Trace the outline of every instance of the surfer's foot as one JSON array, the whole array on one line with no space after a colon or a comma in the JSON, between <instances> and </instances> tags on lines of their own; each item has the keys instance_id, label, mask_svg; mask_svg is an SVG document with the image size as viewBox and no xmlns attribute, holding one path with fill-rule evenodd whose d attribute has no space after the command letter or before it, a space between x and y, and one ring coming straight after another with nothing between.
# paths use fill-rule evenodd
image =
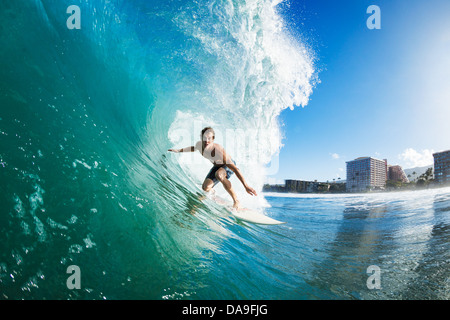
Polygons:
<instances>
[{"instance_id":1,"label":"surfer's foot","mask_svg":"<svg viewBox=\"0 0 450 320\"><path fill-rule=\"evenodd\" d=\"M237 210L240 208L240 204L239 201L234 201L233 208Z\"/></svg>"}]
</instances>

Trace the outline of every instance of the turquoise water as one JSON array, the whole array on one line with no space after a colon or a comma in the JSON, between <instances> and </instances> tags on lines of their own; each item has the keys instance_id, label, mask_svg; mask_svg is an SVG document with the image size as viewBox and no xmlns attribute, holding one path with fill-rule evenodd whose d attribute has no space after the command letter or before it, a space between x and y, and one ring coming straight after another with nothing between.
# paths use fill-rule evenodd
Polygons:
<instances>
[{"instance_id":1,"label":"turquoise water","mask_svg":"<svg viewBox=\"0 0 450 320\"><path fill-rule=\"evenodd\" d=\"M234 220L225 209L208 200L201 201L201 182L211 166L197 154L168 154L167 148L192 146L203 126L214 125L218 142L224 144L253 188L261 190L265 174L276 171L276 156L280 150L282 137L278 116L282 109L306 105L316 82L314 55L298 34L294 37L280 12L286 13L284 3L274 7L271 1L84 1L78 3L81 11L81 29L68 30L66 8L74 1L6 1L0 8L0 147L0 298L5 299L223 299L448 298L448 189L406 194L292 198L263 195L250 199L234 176L232 182L243 203L288 224L271 227L250 225ZM365 284L368 264L381 267L382 290L368 290ZM78 266L81 273L80 289L69 289L67 268L72 265ZM216 192L225 194L220 185Z\"/></svg>"}]
</instances>

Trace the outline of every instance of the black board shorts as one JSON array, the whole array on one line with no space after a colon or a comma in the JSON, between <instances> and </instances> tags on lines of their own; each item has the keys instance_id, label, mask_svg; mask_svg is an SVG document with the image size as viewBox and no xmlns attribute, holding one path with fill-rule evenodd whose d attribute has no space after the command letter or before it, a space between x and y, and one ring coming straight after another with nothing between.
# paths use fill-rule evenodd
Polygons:
<instances>
[{"instance_id":1,"label":"black board shorts","mask_svg":"<svg viewBox=\"0 0 450 320\"><path fill-rule=\"evenodd\" d=\"M234 172L226 165L223 165L219 166L213 166L207 175L205 179L209 179L213 180L215 186L219 181L215 176L216 172L221 168L224 168L226 172L227 178L228 180L232 176ZM235 165L236 165L236 161L232 160Z\"/></svg>"}]
</instances>

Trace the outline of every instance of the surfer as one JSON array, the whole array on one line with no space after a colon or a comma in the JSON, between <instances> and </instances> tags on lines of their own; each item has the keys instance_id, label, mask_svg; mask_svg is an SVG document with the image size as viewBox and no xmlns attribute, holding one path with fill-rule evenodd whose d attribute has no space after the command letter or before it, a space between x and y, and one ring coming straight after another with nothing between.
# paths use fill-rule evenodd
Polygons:
<instances>
[{"instance_id":1,"label":"surfer","mask_svg":"<svg viewBox=\"0 0 450 320\"><path fill-rule=\"evenodd\" d=\"M209 127L205 127L201 132L201 141L199 141L193 146L180 149L169 149L168 151L177 153L182 152L195 152L197 149L202 155L204 157L212 162L213 166L207 175L202 185L202 189L207 192L213 191L214 186L219 182L221 182L225 190L229 193L233 200L233 208L238 209L240 204L229 180L232 174L235 173L238 178L241 182L248 194L256 196L257 195L256 191L247 184L239 169L238 169L234 160L229 156L221 145L214 143L215 135L213 128Z\"/></svg>"}]
</instances>

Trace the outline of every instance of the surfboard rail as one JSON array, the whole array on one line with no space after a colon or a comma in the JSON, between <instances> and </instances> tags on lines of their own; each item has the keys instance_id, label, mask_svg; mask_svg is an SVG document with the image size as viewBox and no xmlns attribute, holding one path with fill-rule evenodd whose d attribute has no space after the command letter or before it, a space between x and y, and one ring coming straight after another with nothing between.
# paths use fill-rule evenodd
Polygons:
<instances>
[{"instance_id":1,"label":"surfboard rail","mask_svg":"<svg viewBox=\"0 0 450 320\"><path fill-rule=\"evenodd\" d=\"M230 211L231 215L240 220L245 221L251 223L265 225L278 225L286 223L272 218L265 215L255 210L248 208L243 207L238 209L233 208L231 202L227 201L228 200L223 199L216 195L215 195L210 198L218 204L225 207Z\"/></svg>"}]
</instances>

